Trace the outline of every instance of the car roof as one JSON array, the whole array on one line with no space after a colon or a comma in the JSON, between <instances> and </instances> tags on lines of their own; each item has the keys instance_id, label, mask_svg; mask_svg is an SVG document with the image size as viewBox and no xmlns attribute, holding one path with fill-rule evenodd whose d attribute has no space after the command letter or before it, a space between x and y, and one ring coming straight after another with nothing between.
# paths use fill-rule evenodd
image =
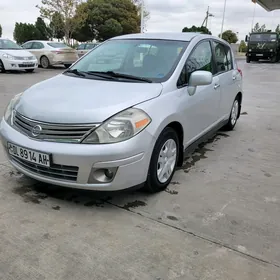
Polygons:
<instances>
[{"instance_id":1,"label":"car roof","mask_svg":"<svg viewBox=\"0 0 280 280\"><path fill-rule=\"evenodd\" d=\"M167 32L165 33L141 33L131 34L119 36L112 38L112 40L119 39L150 39L169 40L187 41L191 41L194 37L199 37L197 36L204 37L209 37L209 35L201 34L202 33L188 32L183 32L177 33L171 32Z\"/></svg>"},{"instance_id":2,"label":"car roof","mask_svg":"<svg viewBox=\"0 0 280 280\"><path fill-rule=\"evenodd\" d=\"M61 43L65 44L63 42L59 42L44 40L31 40L29 41L28 41L25 43L29 42L33 42L48 43Z\"/></svg>"}]
</instances>

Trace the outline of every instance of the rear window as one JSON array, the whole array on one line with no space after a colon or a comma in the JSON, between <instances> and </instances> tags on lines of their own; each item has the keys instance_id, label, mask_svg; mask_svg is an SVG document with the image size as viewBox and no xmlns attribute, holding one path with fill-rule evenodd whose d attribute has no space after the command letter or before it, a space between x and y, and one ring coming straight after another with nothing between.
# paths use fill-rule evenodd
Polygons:
<instances>
[{"instance_id":1,"label":"rear window","mask_svg":"<svg viewBox=\"0 0 280 280\"><path fill-rule=\"evenodd\" d=\"M95 48L93 47L97 46L97 44L87 44L85 47L85 49L89 50L90 49Z\"/></svg>"},{"instance_id":2,"label":"rear window","mask_svg":"<svg viewBox=\"0 0 280 280\"><path fill-rule=\"evenodd\" d=\"M48 43L46 44L54 48L63 48L68 47L66 44L57 42L52 42L54 43Z\"/></svg>"}]
</instances>

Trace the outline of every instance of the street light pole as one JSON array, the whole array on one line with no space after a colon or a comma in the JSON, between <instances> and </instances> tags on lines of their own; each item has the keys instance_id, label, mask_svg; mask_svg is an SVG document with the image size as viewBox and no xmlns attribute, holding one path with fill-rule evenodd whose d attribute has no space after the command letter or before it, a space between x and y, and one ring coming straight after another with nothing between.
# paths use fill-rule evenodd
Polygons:
<instances>
[{"instance_id":1,"label":"street light pole","mask_svg":"<svg viewBox=\"0 0 280 280\"><path fill-rule=\"evenodd\" d=\"M142 0L141 3L141 33L144 33L144 0Z\"/></svg>"},{"instance_id":2,"label":"street light pole","mask_svg":"<svg viewBox=\"0 0 280 280\"><path fill-rule=\"evenodd\" d=\"M225 14L226 8L226 4L227 0L224 0L224 7L223 16L221 29L220 38L222 38L223 30L224 26Z\"/></svg>"},{"instance_id":3,"label":"street light pole","mask_svg":"<svg viewBox=\"0 0 280 280\"><path fill-rule=\"evenodd\" d=\"M257 6L256 2L254 2L254 9L252 22L251 29L251 33L254 27L254 23L256 10L256 6Z\"/></svg>"}]
</instances>

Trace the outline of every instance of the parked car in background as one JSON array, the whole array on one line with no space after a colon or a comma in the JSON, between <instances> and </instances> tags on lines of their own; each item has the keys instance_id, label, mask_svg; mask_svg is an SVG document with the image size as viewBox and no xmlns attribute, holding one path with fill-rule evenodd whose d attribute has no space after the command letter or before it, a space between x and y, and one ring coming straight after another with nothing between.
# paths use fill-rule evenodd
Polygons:
<instances>
[{"instance_id":1,"label":"parked car in background","mask_svg":"<svg viewBox=\"0 0 280 280\"><path fill-rule=\"evenodd\" d=\"M124 189L134 186L144 185L151 192L163 191L171 181L177 166L182 166L185 153L190 153L199 143L203 142L221 128L233 130L240 115L242 100L242 72L237 67L232 49L227 42L213 36L196 33L147 33L126 35L110 39L79 60L63 73L40 83L15 96L6 109L0 128L0 133L5 151L12 165L23 174L40 181L67 187L107 191Z\"/></svg>"},{"instance_id":2,"label":"parked car in background","mask_svg":"<svg viewBox=\"0 0 280 280\"><path fill-rule=\"evenodd\" d=\"M76 50L72 48L61 42L47 41L37 41L33 40L27 42L22 45L23 48L29 50L32 54L36 56L40 65L44 68L48 68L50 66L63 65L67 68L78 59L78 56Z\"/></svg>"},{"instance_id":3,"label":"parked car in background","mask_svg":"<svg viewBox=\"0 0 280 280\"><path fill-rule=\"evenodd\" d=\"M81 57L85 54L90 50L94 48L100 44L97 43L84 43L80 44L77 48L77 52L79 57Z\"/></svg>"},{"instance_id":4,"label":"parked car in background","mask_svg":"<svg viewBox=\"0 0 280 280\"><path fill-rule=\"evenodd\" d=\"M7 70L24 70L27 72L33 72L38 66L38 62L36 57L28 51L27 51L23 49L18 45L14 42L8 39L6 39L0 38L0 74L2 71L2 73L6 71Z\"/></svg>"}]
</instances>

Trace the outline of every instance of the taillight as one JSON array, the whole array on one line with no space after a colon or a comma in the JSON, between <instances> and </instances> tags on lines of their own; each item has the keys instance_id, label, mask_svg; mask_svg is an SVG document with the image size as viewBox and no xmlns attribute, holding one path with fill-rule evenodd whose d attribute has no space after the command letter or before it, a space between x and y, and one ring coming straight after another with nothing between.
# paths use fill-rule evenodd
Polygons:
<instances>
[{"instance_id":1,"label":"taillight","mask_svg":"<svg viewBox=\"0 0 280 280\"><path fill-rule=\"evenodd\" d=\"M237 69L241 76L242 78L243 76L243 74L241 69L239 68Z\"/></svg>"},{"instance_id":2,"label":"taillight","mask_svg":"<svg viewBox=\"0 0 280 280\"><path fill-rule=\"evenodd\" d=\"M50 51L53 53L57 54L61 54L63 52L57 51Z\"/></svg>"}]
</instances>

